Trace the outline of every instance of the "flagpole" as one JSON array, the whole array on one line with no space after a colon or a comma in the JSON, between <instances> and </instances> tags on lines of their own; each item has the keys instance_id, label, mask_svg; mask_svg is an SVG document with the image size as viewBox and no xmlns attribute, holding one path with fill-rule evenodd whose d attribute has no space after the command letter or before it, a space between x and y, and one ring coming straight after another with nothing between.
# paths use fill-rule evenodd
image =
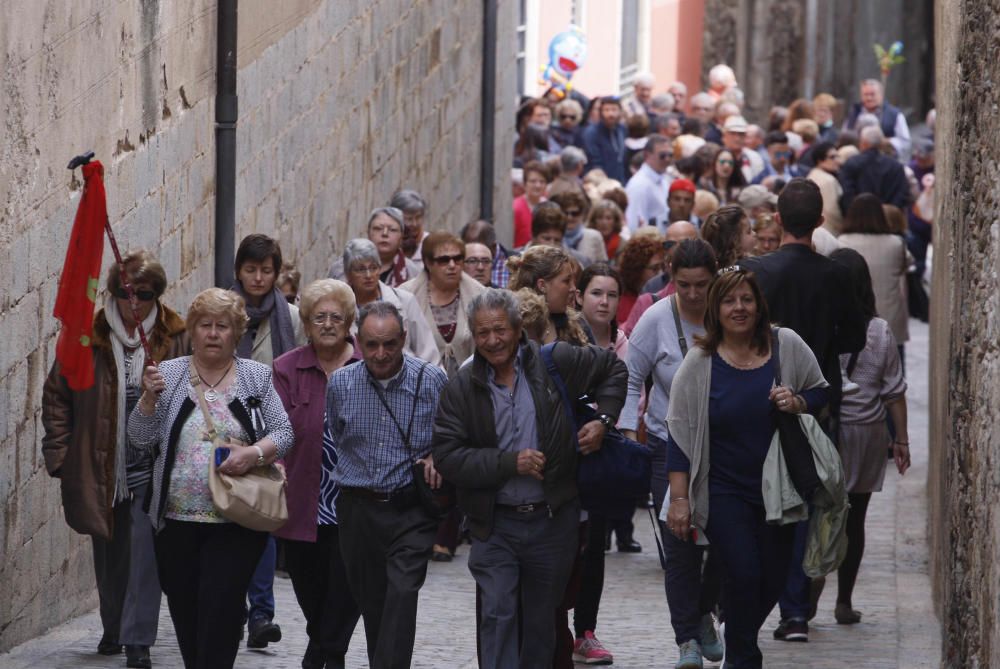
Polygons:
<instances>
[{"instance_id":1,"label":"flagpole","mask_svg":"<svg viewBox=\"0 0 1000 669\"><path fill-rule=\"evenodd\" d=\"M105 216L105 230L117 263L121 284L127 293L130 306L144 352L147 365L157 365L151 354L146 334L139 313L139 304L133 288L129 280L109 219ZM68 165L68 169L73 170L89 163L95 155L92 150L73 158Z\"/></svg>"}]
</instances>

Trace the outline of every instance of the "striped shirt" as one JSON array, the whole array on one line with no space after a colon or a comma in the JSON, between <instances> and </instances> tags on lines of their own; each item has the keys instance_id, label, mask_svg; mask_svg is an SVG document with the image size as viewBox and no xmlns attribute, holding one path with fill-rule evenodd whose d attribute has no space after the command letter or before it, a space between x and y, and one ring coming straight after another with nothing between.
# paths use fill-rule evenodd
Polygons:
<instances>
[{"instance_id":1,"label":"striped shirt","mask_svg":"<svg viewBox=\"0 0 1000 669\"><path fill-rule=\"evenodd\" d=\"M332 482L341 487L359 487L386 494L412 483L411 462L429 454L438 399L448 378L442 370L406 353L402 370L384 386L372 376L365 364L352 365L339 369L331 376L327 390L327 417L332 445L336 450L337 460ZM405 444L400 429L405 432L412 421L409 450ZM418 391L417 380L421 366L425 369ZM379 397L381 392L392 413L391 417Z\"/></svg>"}]
</instances>

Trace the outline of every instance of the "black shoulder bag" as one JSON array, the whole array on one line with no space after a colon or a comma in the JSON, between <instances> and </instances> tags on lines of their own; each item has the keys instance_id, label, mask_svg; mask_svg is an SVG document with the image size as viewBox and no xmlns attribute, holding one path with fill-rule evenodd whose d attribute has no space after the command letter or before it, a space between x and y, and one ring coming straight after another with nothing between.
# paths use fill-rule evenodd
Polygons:
<instances>
[{"instance_id":1,"label":"black shoulder bag","mask_svg":"<svg viewBox=\"0 0 1000 669\"><path fill-rule=\"evenodd\" d=\"M780 444L788 472L793 484L803 501L811 502L814 493L821 484L812 453L812 448L797 415L783 412L772 406L779 436ZM782 385L778 330L773 328L771 337L773 358L775 362L775 385Z\"/></svg>"},{"instance_id":2,"label":"black shoulder bag","mask_svg":"<svg viewBox=\"0 0 1000 669\"><path fill-rule=\"evenodd\" d=\"M410 439L418 401L420 388L427 364L426 362L419 369L409 421L405 432L390 407L383 394L382 388L376 385L376 394L396 426L401 436L409 454L411 462L411 473L416 491L421 505L426 512L434 518L440 519L447 515L455 505L455 489L453 485L443 481L440 488L434 490L427 482L425 476L425 467L423 462L418 462L412 447Z\"/></svg>"}]
</instances>

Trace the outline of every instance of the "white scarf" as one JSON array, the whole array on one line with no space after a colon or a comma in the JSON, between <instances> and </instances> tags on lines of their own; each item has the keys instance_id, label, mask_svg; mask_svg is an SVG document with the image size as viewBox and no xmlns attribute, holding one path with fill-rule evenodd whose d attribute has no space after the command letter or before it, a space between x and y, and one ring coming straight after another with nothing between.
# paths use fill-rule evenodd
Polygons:
<instances>
[{"instance_id":1,"label":"white scarf","mask_svg":"<svg viewBox=\"0 0 1000 669\"><path fill-rule=\"evenodd\" d=\"M129 336L118 309L116 299L109 294L104 300L104 313L111 330L110 340L117 373L117 426L115 464L115 502L125 499L129 493L126 479L127 449L126 425L128 417L125 413L127 384L141 388L141 381L146 362L137 327L133 336ZM156 321L158 311L156 303L142 323L147 336L151 333ZM133 349L129 379L125 378L125 348Z\"/></svg>"}]
</instances>

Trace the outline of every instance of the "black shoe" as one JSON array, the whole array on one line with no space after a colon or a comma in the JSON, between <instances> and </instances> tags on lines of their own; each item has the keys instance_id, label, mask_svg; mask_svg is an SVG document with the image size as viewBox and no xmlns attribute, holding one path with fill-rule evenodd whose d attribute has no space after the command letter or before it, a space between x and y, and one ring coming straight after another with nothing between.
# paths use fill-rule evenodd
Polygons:
<instances>
[{"instance_id":1,"label":"black shoe","mask_svg":"<svg viewBox=\"0 0 1000 669\"><path fill-rule=\"evenodd\" d=\"M282 637L280 626L265 618L250 623L247 640L247 648L262 649L267 647L269 643L275 643L280 641Z\"/></svg>"},{"instance_id":2,"label":"black shoe","mask_svg":"<svg viewBox=\"0 0 1000 669\"><path fill-rule=\"evenodd\" d=\"M633 539L629 540L624 542L617 542L617 548L618 552L629 553L640 553L642 550L642 545Z\"/></svg>"},{"instance_id":3,"label":"black shoe","mask_svg":"<svg viewBox=\"0 0 1000 669\"><path fill-rule=\"evenodd\" d=\"M99 642L97 651L99 655L110 656L117 655L122 652L122 646L118 641L109 639L108 635L104 635Z\"/></svg>"},{"instance_id":4,"label":"black shoe","mask_svg":"<svg viewBox=\"0 0 1000 669\"><path fill-rule=\"evenodd\" d=\"M775 640L790 642L808 642L808 622L797 620L782 620L774 631L773 635Z\"/></svg>"},{"instance_id":5,"label":"black shoe","mask_svg":"<svg viewBox=\"0 0 1000 669\"><path fill-rule=\"evenodd\" d=\"M151 669L152 665L149 652L149 647L145 646L129 645L125 647L127 659L126 667L130 669Z\"/></svg>"}]
</instances>

